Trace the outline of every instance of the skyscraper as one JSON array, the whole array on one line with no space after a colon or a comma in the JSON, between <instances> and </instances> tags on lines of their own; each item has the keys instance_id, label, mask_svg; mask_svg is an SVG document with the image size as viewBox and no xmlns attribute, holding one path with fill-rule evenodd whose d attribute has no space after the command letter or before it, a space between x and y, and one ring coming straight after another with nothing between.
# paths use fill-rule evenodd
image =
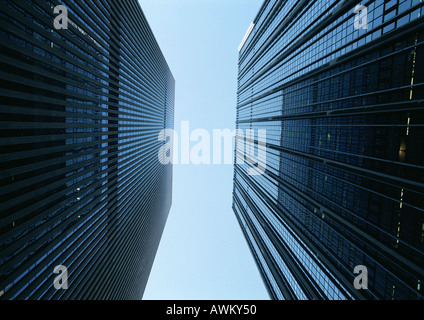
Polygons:
<instances>
[{"instance_id":1,"label":"skyscraper","mask_svg":"<svg viewBox=\"0 0 424 320\"><path fill-rule=\"evenodd\" d=\"M171 204L172 166L159 164L158 151L164 143L158 140L159 132L165 128L173 128L174 106L174 79L137 0L88 0L84 1L62 0L22 0L18 1L2 0L0 4L1 123L0 128L0 299L141 299Z\"/></svg>"},{"instance_id":2,"label":"skyscraper","mask_svg":"<svg viewBox=\"0 0 424 320\"><path fill-rule=\"evenodd\" d=\"M415 0L371 1L285 1L265 0L239 48L239 65L237 115L237 129L267 129L267 149L264 174L248 175L249 164L235 164L233 208L266 284L273 299L424 299L424 7L424 2ZM247 140L254 146L257 139Z\"/></svg>"}]
</instances>

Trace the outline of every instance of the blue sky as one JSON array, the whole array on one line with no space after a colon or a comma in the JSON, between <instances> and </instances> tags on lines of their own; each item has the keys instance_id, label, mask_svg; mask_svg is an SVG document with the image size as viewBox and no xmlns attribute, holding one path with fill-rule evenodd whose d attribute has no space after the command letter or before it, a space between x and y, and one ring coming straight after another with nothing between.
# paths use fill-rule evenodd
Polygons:
<instances>
[{"instance_id":1,"label":"blue sky","mask_svg":"<svg viewBox=\"0 0 424 320\"><path fill-rule=\"evenodd\" d=\"M270 299L231 207L233 169L232 165L180 165L174 165L173 203L144 296L146 300L233 300ZM235 129L238 46L264 0L139 0L143 10L176 80L175 119L175 130L179 133L181 121L190 121L190 129L207 129L212 137L212 129Z\"/></svg>"}]
</instances>

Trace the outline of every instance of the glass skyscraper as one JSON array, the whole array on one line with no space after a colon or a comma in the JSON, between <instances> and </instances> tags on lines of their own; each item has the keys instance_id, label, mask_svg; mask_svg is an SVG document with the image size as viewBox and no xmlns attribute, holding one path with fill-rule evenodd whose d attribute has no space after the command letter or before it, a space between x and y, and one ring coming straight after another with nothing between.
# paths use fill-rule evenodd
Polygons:
<instances>
[{"instance_id":1,"label":"glass skyscraper","mask_svg":"<svg viewBox=\"0 0 424 320\"><path fill-rule=\"evenodd\" d=\"M172 166L159 163L158 151L165 142L158 140L159 132L165 128L173 128L174 114L174 79L137 0L18 0L0 0L0 100L0 299L141 299L171 204ZM53 282L60 277L58 288ZM55 269L62 265L61 273Z\"/></svg>"},{"instance_id":2,"label":"glass skyscraper","mask_svg":"<svg viewBox=\"0 0 424 320\"><path fill-rule=\"evenodd\" d=\"M265 173L249 176L249 162L236 164L234 174L233 209L238 219L272 299L424 299L424 8L424 2L419 0L321 1L287 1L265 0L239 48L239 64L237 114L237 129L267 129ZM256 145L256 139L245 139L247 147ZM361 279L361 287L355 289L355 278ZM359 265L361 272L354 270Z\"/></svg>"}]
</instances>

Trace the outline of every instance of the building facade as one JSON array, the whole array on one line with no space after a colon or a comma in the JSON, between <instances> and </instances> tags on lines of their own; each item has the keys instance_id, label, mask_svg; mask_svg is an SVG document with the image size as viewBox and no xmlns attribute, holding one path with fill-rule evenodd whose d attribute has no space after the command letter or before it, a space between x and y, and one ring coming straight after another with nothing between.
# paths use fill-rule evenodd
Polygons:
<instances>
[{"instance_id":1,"label":"building facade","mask_svg":"<svg viewBox=\"0 0 424 320\"><path fill-rule=\"evenodd\" d=\"M0 79L0 123L0 299L141 299L171 204L172 192L172 165L160 165L158 152L163 143L158 140L159 132L165 128L173 128L174 114L174 79L137 0L90 0L84 1L58 0L1 0L0 5Z\"/></svg>"},{"instance_id":2,"label":"building facade","mask_svg":"<svg viewBox=\"0 0 424 320\"><path fill-rule=\"evenodd\" d=\"M237 129L267 129L267 150L264 175L248 175L249 164L236 164L234 174L233 208L266 284L273 299L424 299L424 31L424 3L418 0L322 1L285 1L265 0L239 48L239 64L237 114ZM246 141L255 145L256 139Z\"/></svg>"}]
</instances>

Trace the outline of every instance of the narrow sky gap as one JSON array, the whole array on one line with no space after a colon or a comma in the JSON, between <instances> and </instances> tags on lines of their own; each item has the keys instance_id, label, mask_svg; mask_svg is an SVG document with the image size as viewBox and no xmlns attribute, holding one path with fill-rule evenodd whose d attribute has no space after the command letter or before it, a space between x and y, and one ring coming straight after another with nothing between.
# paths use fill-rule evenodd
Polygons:
<instances>
[{"instance_id":1,"label":"narrow sky gap","mask_svg":"<svg viewBox=\"0 0 424 320\"><path fill-rule=\"evenodd\" d=\"M192 299L205 300L234 299L246 300L251 299L268 300L269 296L232 209L233 165L180 165L174 165L173 190L173 203L143 299L148 300ZM190 121L190 128L205 128L212 136L214 129L235 129L238 47L261 6L263 0L223 1L194 1L140 0L140 4L176 80L175 129L181 135L181 121Z\"/></svg>"}]
</instances>

